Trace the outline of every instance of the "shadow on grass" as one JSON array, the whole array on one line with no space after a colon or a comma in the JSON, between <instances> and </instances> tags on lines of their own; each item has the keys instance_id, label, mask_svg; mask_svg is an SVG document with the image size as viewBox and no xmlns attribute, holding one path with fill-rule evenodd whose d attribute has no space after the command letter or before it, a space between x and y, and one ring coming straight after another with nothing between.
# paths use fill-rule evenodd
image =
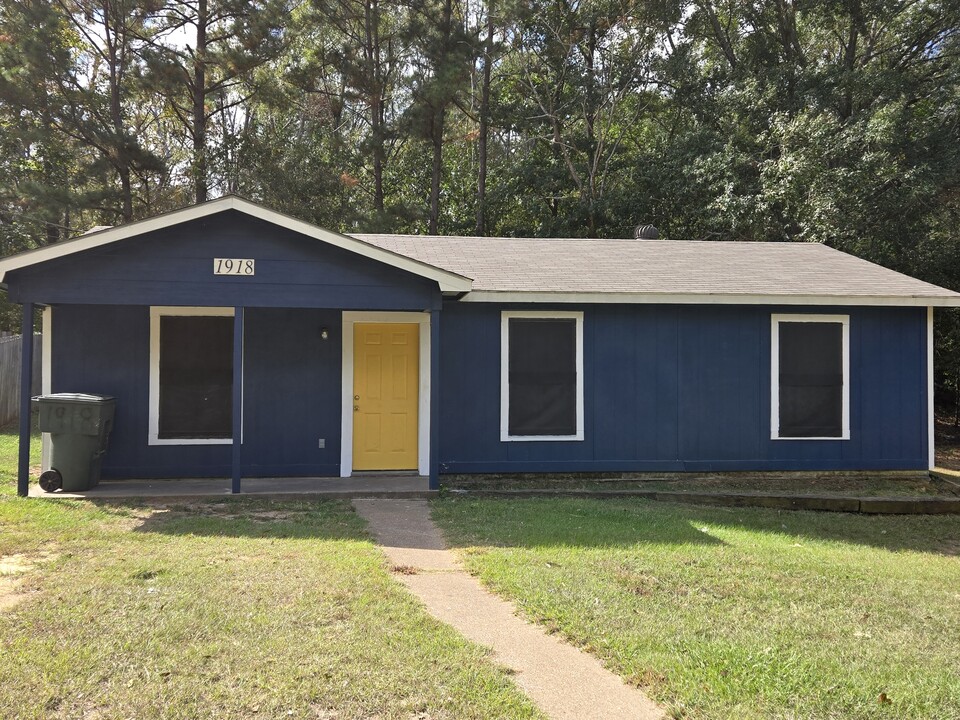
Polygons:
<instances>
[{"instance_id":1,"label":"shadow on grass","mask_svg":"<svg viewBox=\"0 0 960 720\"><path fill-rule=\"evenodd\" d=\"M468 517L455 521L462 527L467 539L464 544L456 542L461 529L447 525L447 536L453 545L480 544L504 547L549 547L560 546L590 548L615 547L632 547L640 544L665 546L686 545L716 546L724 544L722 540L703 531L696 523L663 513L649 514L646 509L653 504L631 499L624 502L619 500L566 498L511 498L507 499L455 499L434 501L435 516L444 513L444 508L467 508Z\"/></svg>"},{"instance_id":2,"label":"shadow on grass","mask_svg":"<svg viewBox=\"0 0 960 720\"><path fill-rule=\"evenodd\" d=\"M960 522L955 515L877 515L808 511L784 511L756 508L718 508L671 505L673 511L688 518L693 522L703 522L746 531L785 535L796 539L873 547L893 552L917 552L953 556L960 555Z\"/></svg>"},{"instance_id":3,"label":"shadow on grass","mask_svg":"<svg viewBox=\"0 0 960 720\"><path fill-rule=\"evenodd\" d=\"M131 522L133 531L137 533L179 536L191 535L208 537L343 540L369 540L362 521L354 514L348 502L333 499L299 500L266 500L242 498L228 499L164 502L139 499L104 499L89 501L103 512Z\"/></svg>"},{"instance_id":4,"label":"shadow on grass","mask_svg":"<svg viewBox=\"0 0 960 720\"><path fill-rule=\"evenodd\" d=\"M716 545L724 542L710 534L710 526L787 536L791 538L875 547L895 552L904 551L924 552L950 556L960 555L960 523L955 516L882 516L740 507L733 508L676 504L634 498L600 499L512 499L456 499L435 501L436 514L444 513L443 503L462 503L469 516L464 522L464 542L454 544L483 544L508 547L571 546L587 547L685 544ZM447 534L455 541L460 533L454 529ZM454 518L462 514L454 509Z\"/></svg>"}]
</instances>

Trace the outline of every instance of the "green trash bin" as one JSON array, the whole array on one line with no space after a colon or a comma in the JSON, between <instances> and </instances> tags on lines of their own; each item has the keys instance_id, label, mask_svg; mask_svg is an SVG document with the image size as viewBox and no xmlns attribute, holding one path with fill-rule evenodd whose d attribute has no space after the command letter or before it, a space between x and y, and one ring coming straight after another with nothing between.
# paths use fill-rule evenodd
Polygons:
<instances>
[{"instance_id":1,"label":"green trash bin","mask_svg":"<svg viewBox=\"0 0 960 720\"><path fill-rule=\"evenodd\" d=\"M41 474L40 485L46 492L88 490L99 482L102 457L106 451L115 413L115 399L110 396L74 393L58 393L32 397L33 410L38 413L38 425L40 431L51 435L50 469Z\"/></svg>"}]
</instances>

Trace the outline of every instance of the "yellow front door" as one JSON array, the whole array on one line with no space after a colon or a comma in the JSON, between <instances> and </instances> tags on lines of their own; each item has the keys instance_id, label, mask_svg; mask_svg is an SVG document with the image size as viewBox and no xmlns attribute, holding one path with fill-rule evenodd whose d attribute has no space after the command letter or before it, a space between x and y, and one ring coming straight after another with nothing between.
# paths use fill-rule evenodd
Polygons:
<instances>
[{"instance_id":1,"label":"yellow front door","mask_svg":"<svg viewBox=\"0 0 960 720\"><path fill-rule=\"evenodd\" d=\"M353 470L414 470L418 468L418 444L419 326L415 324L389 323L375 324L359 323L354 326L354 395Z\"/></svg>"}]
</instances>

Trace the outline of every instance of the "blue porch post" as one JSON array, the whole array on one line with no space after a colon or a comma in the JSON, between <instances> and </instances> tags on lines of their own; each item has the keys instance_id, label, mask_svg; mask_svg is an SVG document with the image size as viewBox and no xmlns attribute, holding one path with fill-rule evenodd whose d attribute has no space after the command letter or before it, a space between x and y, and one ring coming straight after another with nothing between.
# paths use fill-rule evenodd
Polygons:
<instances>
[{"instance_id":1,"label":"blue porch post","mask_svg":"<svg viewBox=\"0 0 960 720\"><path fill-rule=\"evenodd\" d=\"M430 430L429 490L439 490L439 479L440 407L440 325L441 315L440 308L431 311L430 326Z\"/></svg>"},{"instance_id":2,"label":"blue porch post","mask_svg":"<svg viewBox=\"0 0 960 720\"><path fill-rule=\"evenodd\" d=\"M29 489L30 454L31 432L31 401L33 358L33 339L34 307L32 303L24 303L22 307L22 331L19 420L19 454L17 488L18 495L22 497L27 496Z\"/></svg>"},{"instance_id":3,"label":"blue porch post","mask_svg":"<svg viewBox=\"0 0 960 720\"><path fill-rule=\"evenodd\" d=\"M243 415L242 411L243 391L243 345L244 307L238 306L234 310L233 353L232 419L232 479L231 492L235 494L241 492L241 456Z\"/></svg>"}]
</instances>

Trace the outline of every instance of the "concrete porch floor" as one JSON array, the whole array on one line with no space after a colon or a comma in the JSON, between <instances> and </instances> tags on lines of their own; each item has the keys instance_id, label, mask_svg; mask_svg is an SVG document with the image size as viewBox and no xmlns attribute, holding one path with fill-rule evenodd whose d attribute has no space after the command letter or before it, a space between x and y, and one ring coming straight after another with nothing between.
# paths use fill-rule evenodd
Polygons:
<instances>
[{"instance_id":1,"label":"concrete porch floor","mask_svg":"<svg viewBox=\"0 0 960 720\"><path fill-rule=\"evenodd\" d=\"M241 495L256 496L296 496L313 495L342 498L368 497L416 498L431 497L434 493L429 490L429 478L409 475L376 475L345 478L243 478L241 485ZM229 478L204 478L200 479L169 479L105 480L89 491L45 493L34 479L29 488L29 497L97 499L142 497L149 498L193 497L219 497L231 495Z\"/></svg>"}]
</instances>

